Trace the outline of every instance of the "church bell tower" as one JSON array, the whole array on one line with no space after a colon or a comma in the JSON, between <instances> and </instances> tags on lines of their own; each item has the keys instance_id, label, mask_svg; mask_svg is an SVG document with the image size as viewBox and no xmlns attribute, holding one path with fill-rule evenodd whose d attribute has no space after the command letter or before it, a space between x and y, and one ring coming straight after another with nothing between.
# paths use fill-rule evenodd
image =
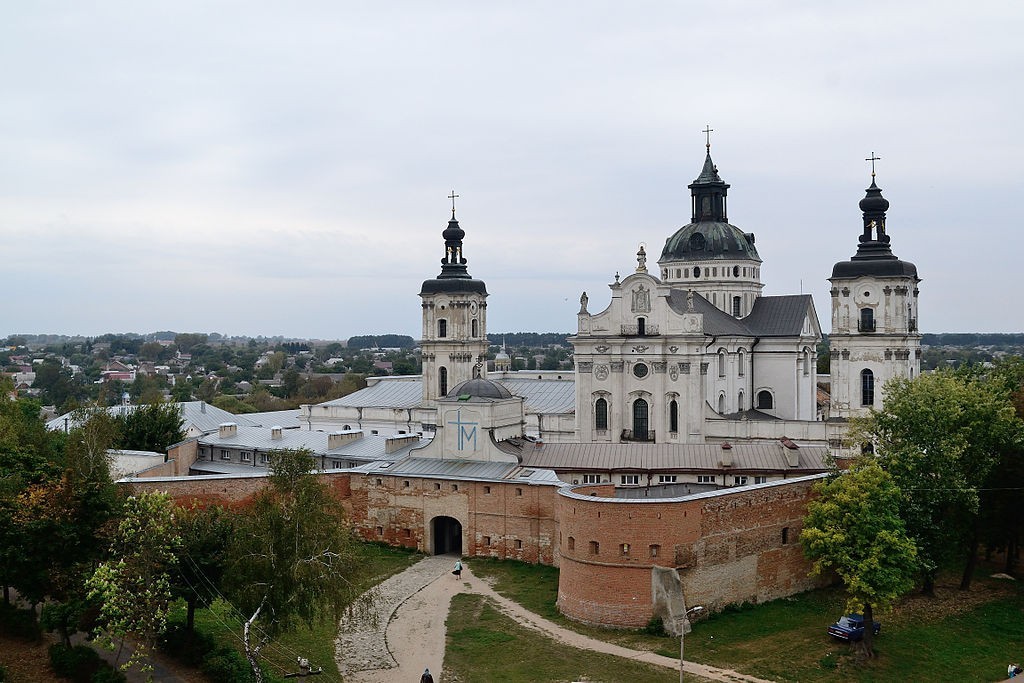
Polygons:
<instances>
[{"instance_id":1,"label":"church bell tower","mask_svg":"<svg viewBox=\"0 0 1024 683\"><path fill-rule=\"evenodd\" d=\"M486 327L486 299L488 295L483 281L472 278L467 269L467 260L463 254L463 240L466 234L456 219L454 199L459 196L453 192L449 197L452 201L452 216L442 234L445 244L445 252L441 262L441 272L437 277L423 282L420 294L422 301L422 336L421 343L423 379L423 408L435 408L437 399L445 396L452 388L470 379L486 377L486 360L488 345Z\"/></svg>"},{"instance_id":2,"label":"church bell tower","mask_svg":"<svg viewBox=\"0 0 1024 683\"><path fill-rule=\"evenodd\" d=\"M875 181L874 162L879 159L872 154L872 181L859 205L863 215L863 227L856 254L848 261L836 263L831 277L832 329L830 337L831 417L845 418L865 414L872 408L881 409L884 384L894 377L913 378L920 374L921 346L918 317L919 278L915 264L898 259L892 252L885 217L889 205Z\"/></svg>"}]
</instances>

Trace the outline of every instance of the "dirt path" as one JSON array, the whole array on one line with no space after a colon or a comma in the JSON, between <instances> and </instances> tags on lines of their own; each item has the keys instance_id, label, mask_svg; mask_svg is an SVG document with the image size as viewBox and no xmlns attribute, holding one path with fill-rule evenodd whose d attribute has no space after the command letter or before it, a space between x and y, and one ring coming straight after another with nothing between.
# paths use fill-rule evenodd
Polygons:
<instances>
[{"instance_id":1,"label":"dirt path","mask_svg":"<svg viewBox=\"0 0 1024 683\"><path fill-rule=\"evenodd\" d=\"M367 627L357 619L342 621L336 652L339 667L347 683L390 683L397 680L414 681L428 667L439 681L445 650L445 624L452 596L462 592L480 594L493 602L501 611L521 625L533 629L558 642L572 647L599 652L678 670L679 660L650 652L635 650L591 638L562 627L527 610L520 605L498 594L484 581L474 576L465 564L462 579L458 580L449 573L455 557L436 556L426 558L409 569L385 581L378 589L378 624ZM693 662L685 662L685 672L711 680L729 683L772 683L766 680Z\"/></svg>"}]
</instances>

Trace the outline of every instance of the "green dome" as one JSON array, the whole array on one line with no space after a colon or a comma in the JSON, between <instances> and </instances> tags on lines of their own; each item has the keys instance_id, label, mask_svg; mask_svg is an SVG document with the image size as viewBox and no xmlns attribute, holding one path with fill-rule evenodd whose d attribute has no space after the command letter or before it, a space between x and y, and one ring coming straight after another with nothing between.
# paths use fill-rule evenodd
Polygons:
<instances>
[{"instance_id":1,"label":"green dome","mask_svg":"<svg viewBox=\"0 0 1024 683\"><path fill-rule=\"evenodd\" d=\"M754 245L754 233L745 233L737 227L728 223L713 221L702 221L683 226L666 241L659 263L679 261L702 261L715 259L746 260L761 261Z\"/></svg>"}]
</instances>

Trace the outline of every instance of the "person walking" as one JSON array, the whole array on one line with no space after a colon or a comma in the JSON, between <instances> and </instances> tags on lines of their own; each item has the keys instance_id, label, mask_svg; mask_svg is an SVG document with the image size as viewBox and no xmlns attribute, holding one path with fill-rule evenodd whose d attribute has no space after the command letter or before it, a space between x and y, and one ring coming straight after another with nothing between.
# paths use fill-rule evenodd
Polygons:
<instances>
[{"instance_id":1,"label":"person walking","mask_svg":"<svg viewBox=\"0 0 1024 683\"><path fill-rule=\"evenodd\" d=\"M420 679L420 683L434 683L434 679L429 670L429 668L426 668Z\"/></svg>"},{"instance_id":2,"label":"person walking","mask_svg":"<svg viewBox=\"0 0 1024 683\"><path fill-rule=\"evenodd\" d=\"M453 574L457 579L461 579L462 566L461 559L457 559L454 566Z\"/></svg>"}]
</instances>

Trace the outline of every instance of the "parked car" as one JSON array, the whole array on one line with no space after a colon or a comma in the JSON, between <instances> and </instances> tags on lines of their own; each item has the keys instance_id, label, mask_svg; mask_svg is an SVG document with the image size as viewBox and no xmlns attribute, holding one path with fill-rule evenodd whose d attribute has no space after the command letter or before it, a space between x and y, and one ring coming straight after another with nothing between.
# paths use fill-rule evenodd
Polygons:
<instances>
[{"instance_id":1,"label":"parked car","mask_svg":"<svg viewBox=\"0 0 1024 683\"><path fill-rule=\"evenodd\" d=\"M858 641L862 639L864 635L864 619L863 615L857 614L849 614L839 618L838 620L827 628L827 633L836 638L849 641ZM880 622L874 620L873 625L873 633L876 635L880 632L881 626Z\"/></svg>"}]
</instances>

